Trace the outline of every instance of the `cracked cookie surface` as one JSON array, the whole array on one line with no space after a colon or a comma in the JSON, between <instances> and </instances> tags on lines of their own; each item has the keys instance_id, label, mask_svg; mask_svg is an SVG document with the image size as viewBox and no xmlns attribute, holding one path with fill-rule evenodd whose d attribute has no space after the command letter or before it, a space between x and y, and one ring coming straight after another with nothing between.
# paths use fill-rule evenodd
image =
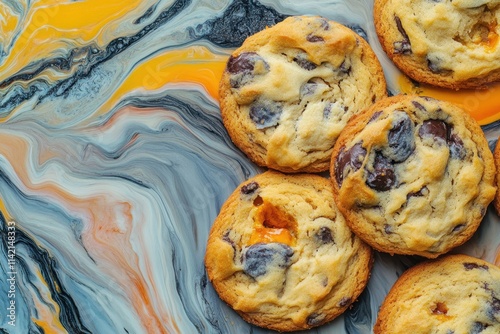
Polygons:
<instances>
[{"instance_id":1,"label":"cracked cookie surface","mask_svg":"<svg viewBox=\"0 0 500 334\"><path fill-rule=\"evenodd\" d=\"M386 85L381 65L367 42L350 29L340 24L321 17L298 16L289 18L248 38L230 57L220 83L220 105L223 122L234 143L256 164L285 172L317 172L327 171L334 142L350 117L386 95Z\"/></svg>"},{"instance_id":2,"label":"cracked cookie surface","mask_svg":"<svg viewBox=\"0 0 500 334\"><path fill-rule=\"evenodd\" d=\"M457 254L446 256L437 260L425 262L415 266L404 272L399 278L389 292L379 311L377 321L374 327L374 334L412 333L417 334L500 334L500 268L488 262L466 255Z\"/></svg>"},{"instance_id":3,"label":"cracked cookie surface","mask_svg":"<svg viewBox=\"0 0 500 334\"><path fill-rule=\"evenodd\" d=\"M483 87L488 83L500 80L500 45L499 41L500 27L500 1L472 0L453 0L449 1L437 0L376 0L374 4L374 18L377 35L386 53L401 70L416 81L453 89Z\"/></svg>"},{"instance_id":4,"label":"cracked cookie surface","mask_svg":"<svg viewBox=\"0 0 500 334\"><path fill-rule=\"evenodd\" d=\"M267 171L241 184L224 204L211 230L208 240L205 261L208 277L221 298L226 302L247 321L259 326L281 331L301 330L318 326L333 319L345 311L357 298L367 284L372 264L372 250L351 232L335 206L329 181L319 175L297 174L286 175L273 171Z\"/></svg>"},{"instance_id":5,"label":"cracked cookie surface","mask_svg":"<svg viewBox=\"0 0 500 334\"><path fill-rule=\"evenodd\" d=\"M336 143L333 154L330 172L336 204L355 233L376 249L390 253L416 255L433 258L467 241L477 229L495 193L495 167L492 153L480 127L471 116L453 104L429 98L410 95L400 95L381 100L350 121Z\"/></svg>"}]
</instances>

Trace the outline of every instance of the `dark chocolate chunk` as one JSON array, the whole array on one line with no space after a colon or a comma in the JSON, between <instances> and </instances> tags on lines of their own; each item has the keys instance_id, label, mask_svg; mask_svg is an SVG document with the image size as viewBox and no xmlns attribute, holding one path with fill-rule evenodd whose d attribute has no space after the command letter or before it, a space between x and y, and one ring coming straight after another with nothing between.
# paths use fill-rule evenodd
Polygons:
<instances>
[{"instance_id":1,"label":"dark chocolate chunk","mask_svg":"<svg viewBox=\"0 0 500 334\"><path fill-rule=\"evenodd\" d=\"M382 113L382 111L376 111L370 118L368 122L368 124L369 124L374 121L378 119Z\"/></svg>"},{"instance_id":2,"label":"dark chocolate chunk","mask_svg":"<svg viewBox=\"0 0 500 334\"><path fill-rule=\"evenodd\" d=\"M313 313L307 317L306 321L308 326L317 326L321 325L324 321L325 319L325 315L320 313Z\"/></svg>"},{"instance_id":3,"label":"dark chocolate chunk","mask_svg":"<svg viewBox=\"0 0 500 334\"><path fill-rule=\"evenodd\" d=\"M305 97L313 95L318 89L319 85L327 86L327 84L322 78L314 77L309 80L301 86L300 91L300 99L302 99Z\"/></svg>"},{"instance_id":4,"label":"dark chocolate chunk","mask_svg":"<svg viewBox=\"0 0 500 334\"><path fill-rule=\"evenodd\" d=\"M245 195L251 194L256 191L259 187L259 185L257 182L253 181L249 183L242 186L240 190L242 194L247 194Z\"/></svg>"},{"instance_id":5,"label":"dark chocolate chunk","mask_svg":"<svg viewBox=\"0 0 500 334\"><path fill-rule=\"evenodd\" d=\"M335 163L335 174L337 183L340 187L344 179L349 173L354 172L360 169L367 152L362 146L362 143L358 143L346 151L345 147L341 149Z\"/></svg>"},{"instance_id":6,"label":"dark chocolate chunk","mask_svg":"<svg viewBox=\"0 0 500 334\"><path fill-rule=\"evenodd\" d=\"M448 143L450 150L451 157L456 159L460 159L460 160L465 158L466 152L463 142L459 136L455 133L452 133L449 138Z\"/></svg>"},{"instance_id":7,"label":"dark chocolate chunk","mask_svg":"<svg viewBox=\"0 0 500 334\"><path fill-rule=\"evenodd\" d=\"M410 42L407 40L400 40L402 41L397 41L393 43L394 54L403 54L408 55L406 54L411 54L412 51Z\"/></svg>"},{"instance_id":8,"label":"dark chocolate chunk","mask_svg":"<svg viewBox=\"0 0 500 334\"><path fill-rule=\"evenodd\" d=\"M417 101L413 100L412 103L414 107L423 111L426 111L426 109L422 104Z\"/></svg>"},{"instance_id":9,"label":"dark chocolate chunk","mask_svg":"<svg viewBox=\"0 0 500 334\"><path fill-rule=\"evenodd\" d=\"M319 42L324 42L324 38L320 36L311 34L310 34L306 36L307 41L314 43Z\"/></svg>"},{"instance_id":10,"label":"dark chocolate chunk","mask_svg":"<svg viewBox=\"0 0 500 334\"><path fill-rule=\"evenodd\" d=\"M340 300L339 305L340 307L344 307L350 304L352 299L351 297L344 297Z\"/></svg>"},{"instance_id":11,"label":"dark chocolate chunk","mask_svg":"<svg viewBox=\"0 0 500 334\"><path fill-rule=\"evenodd\" d=\"M256 61L259 60L265 61L257 53L253 52L245 52L235 57L231 55L227 63L227 69L229 73L234 74L245 72L253 72Z\"/></svg>"},{"instance_id":12,"label":"dark chocolate chunk","mask_svg":"<svg viewBox=\"0 0 500 334\"><path fill-rule=\"evenodd\" d=\"M367 170L366 184L371 188L378 191L385 191L389 190L395 186L397 181L395 172L394 167L388 159L378 151L375 156L374 162L373 166L371 170Z\"/></svg>"},{"instance_id":13,"label":"dark chocolate chunk","mask_svg":"<svg viewBox=\"0 0 500 334\"><path fill-rule=\"evenodd\" d=\"M430 54L426 56L427 65L430 71L435 74L446 75L452 74L452 70L444 68L443 65L443 61L441 57L434 55L430 55Z\"/></svg>"},{"instance_id":14,"label":"dark chocolate chunk","mask_svg":"<svg viewBox=\"0 0 500 334\"><path fill-rule=\"evenodd\" d=\"M383 154L388 158L397 163L405 161L413 152L415 148L414 133L414 125L409 116L403 112L399 112L397 117L388 133L388 147L383 150Z\"/></svg>"},{"instance_id":15,"label":"dark chocolate chunk","mask_svg":"<svg viewBox=\"0 0 500 334\"><path fill-rule=\"evenodd\" d=\"M411 49L411 44L408 36L405 30L402 25L400 18L398 16L394 16L394 18L397 28L401 35L402 35L403 39L395 42L393 43L394 51L395 54L411 54L412 50Z\"/></svg>"},{"instance_id":16,"label":"dark chocolate chunk","mask_svg":"<svg viewBox=\"0 0 500 334\"><path fill-rule=\"evenodd\" d=\"M466 270L481 269L485 270L489 270L489 267L486 265L480 265L476 263L471 262L469 263L463 263L463 265Z\"/></svg>"},{"instance_id":17,"label":"dark chocolate chunk","mask_svg":"<svg viewBox=\"0 0 500 334\"><path fill-rule=\"evenodd\" d=\"M351 72L351 65L349 61L348 60L344 60L338 68L338 72L342 74L347 75Z\"/></svg>"},{"instance_id":18,"label":"dark chocolate chunk","mask_svg":"<svg viewBox=\"0 0 500 334\"><path fill-rule=\"evenodd\" d=\"M425 186L424 185L421 189L415 192L412 192L408 193L406 197L407 199L408 200L413 197L420 197L425 196L429 192L427 187Z\"/></svg>"},{"instance_id":19,"label":"dark chocolate chunk","mask_svg":"<svg viewBox=\"0 0 500 334\"><path fill-rule=\"evenodd\" d=\"M423 122L419 129L419 135L421 138L432 137L436 141L443 144L447 143L448 129L448 125L444 121L431 119L432 120L427 120Z\"/></svg>"},{"instance_id":20,"label":"dark chocolate chunk","mask_svg":"<svg viewBox=\"0 0 500 334\"><path fill-rule=\"evenodd\" d=\"M269 70L269 66L267 62L260 56L254 52L245 52L235 57L231 56L228 61L226 67L228 72L232 75L230 81L230 85L234 88L238 88L248 83L253 79L254 75L267 73ZM259 68L261 69L260 73L255 73L255 67L258 62L262 62L263 66Z\"/></svg>"},{"instance_id":21,"label":"dark chocolate chunk","mask_svg":"<svg viewBox=\"0 0 500 334\"><path fill-rule=\"evenodd\" d=\"M333 238L331 229L327 227L323 226L316 232L315 236L318 241L322 244L333 243Z\"/></svg>"},{"instance_id":22,"label":"dark chocolate chunk","mask_svg":"<svg viewBox=\"0 0 500 334\"><path fill-rule=\"evenodd\" d=\"M245 273L254 278L264 275L270 270L282 268L287 268L291 263L291 259L294 253L293 249L288 245L280 243L257 243L252 245L244 250L242 257L243 266Z\"/></svg>"},{"instance_id":23,"label":"dark chocolate chunk","mask_svg":"<svg viewBox=\"0 0 500 334\"><path fill-rule=\"evenodd\" d=\"M275 126L279 123L279 121L282 111L282 106L270 101L255 101L251 106L249 115L251 119L255 124L257 129L263 129Z\"/></svg>"},{"instance_id":24,"label":"dark chocolate chunk","mask_svg":"<svg viewBox=\"0 0 500 334\"><path fill-rule=\"evenodd\" d=\"M298 54L297 56L293 58L293 61L302 68L307 70L310 71L316 68L318 66L306 58L308 57L307 56L303 54Z\"/></svg>"},{"instance_id":25,"label":"dark chocolate chunk","mask_svg":"<svg viewBox=\"0 0 500 334\"><path fill-rule=\"evenodd\" d=\"M394 233L393 231L393 227L391 225L385 224L384 227L384 231L386 234L390 234Z\"/></svg>"}]
</instances>

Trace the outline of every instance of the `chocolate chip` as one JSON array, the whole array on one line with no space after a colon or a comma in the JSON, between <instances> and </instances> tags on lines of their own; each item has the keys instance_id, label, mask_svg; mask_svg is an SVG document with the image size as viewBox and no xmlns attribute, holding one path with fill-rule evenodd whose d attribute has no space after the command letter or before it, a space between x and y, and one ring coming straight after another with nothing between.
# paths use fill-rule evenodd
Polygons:
<instances>
[{"instance_id":1,"label":"chocolate chip","mask_svg":"<svg viewBox=\"0 0 500 334\"><path fill-rule=\"evenodd\" d=\"M444 75L448 75L452 73L452 70L444 68L443 65L443 60L440 56L433 54L429 54L426 56L427 66L432 73L437 74Z\"/></svg>"},{"instance_id":2,"label":"chocolate chip","mask_svg":"<svg viewBox=\"0 0 500 334\"><path fill-rule=\"evenodd\" d=\"M426 109L422 104L417 101L413 100L412 103L414 107L420 110L425 111L426 111Z\"/></svg>"},{"instance_id":3,"label":"chocolate chip","mask_svg":"<svg viewBox=\"0 0 500 334\"><path fill-rule=\"evenodd\" d=\"M388 147L384 148L383 153L386 157L397 163L405 161L413 152L415 148L414 133L414 125L409 116L403 112L397 112L395 120L393 122L392 127L388 133Z\"/></svg>"},{"instance_id":4,"label":"chocolate chip","mask_svg":"<svg viewBox=\"0 0 500 334\"><path fill-rule=\"evenodd\" d=\"M369 124L373 122L379 118L382 113L382 111L376 111L370 118L367 124Z\"/></svg>"},{"instance_id":5,"label":"chocolate chip","mask_svg":"<svg viewBox=\"0 0 500 334\"><path fill-rule=\"evenodd\" d=\"M469 263L463 263L463 265L466 270L481 269L485 270L489 270L489 267L486 265L480 265L476 263L471 262Z\"/></svg>"},{"instance_id":6,"label":"chocolate chip","mask_svg":"<svg viewBox=\"0 0 500 334\"><path fill-rule=\"evenodd\" d=\"M316 68L318 66L306 58L308 57L302 54L298 54L297 56L293 58L293 61L302 68L307 70L310 71Z\"/></svg>"},{"instance_id":7,"label":"chocolate chip","mask_svg":"<svg viewBox=\"0 0 500 334\"><path fill-rule=\"evenodd\" d=\"M233 262L235 259L236 255L236 251L237 247L235 242L230 238L230 234L231 230L227 230L222 237L222 240L230 244L233 250Z\"/></svg>"},{"instance_id":8,"label":"chocolate chip","mask_svg":"<svg viewBox=\"0 0 500 334\"><path fill-rule=\"evenodd\" d=\"M324 244L333 243L333 238L331 229L327 227L322 227L316 232L315 236L319 243Z\"/></svg>"},{"instance_id":9,"label":"chocolate chip","mask_svg":"<svg viewBox=\"0 0 500 334\"><path fill-rule=\"evenodd\" d=\"M254 75L267 73L269 70L269 66L267 62L260 56L254 52L244 52L237 56L230 56L226 66L227 70L231 75L230 84L232 88L238 88L248 83L253 79ZM259 67L261 73L255 73L256 63L262 63L262 67Z\"/></svg>"},{"instance_id":10,"label":"chocolate chip","mask_svg":"<svg viewBox=\"0 0 500 334\"><path fill-rule=\"evenodd\" d=\"M257 60L265 61L257 53L253 52L246 52L242 53L235 57L231 55L227 63L227 69L229 73L234 74L245 72L253 72L255 64Z\"/></svg>"},{"instance_id":11,"label":"chocolate chip","mask_svg":"<svg viewBox=\"0 0 500 334\"><path fill-rule=\"evenodd\" d=\"M351 65L349 61L346 60L345 59L337 69L338 72L344 75L348 75L351 71Z\"/></svg>"},{"instance_id":12,"label":"chocolate chip","mask_svg":"<svg viewBox=\"0 0 500 334\"><path fill-rule=\"evenodd\" d=\"M431 119L432 120L427 120L423 122L419 129L419 135L422 139L426 138L431 137L436 141L444 145L447 141L448 127L444 121Z\"/></svg>"},{"instance_id":13,"label":"chocolate chip","mask_svg":"<svg viewBox=\"0 0 500 334\"><path fill-rule=\"evenodd\" d=\"M274 270L280 268L287 268L291 263L291 258L294 253L293 249L288 245L280 243L257 243L245 249L242 256L243 268L248 275L254 278L264 275L270 270Z\"/></svg>"},{"instance_id":14,"label":"chocolate chip","mask_svg":"<svg viewBox=\"0 0 500 334\"><path fill-rule=\"evenodd\" d=\"M453 234L454 233L458 232L464 229L465 225L466 224L459 224L455 226L452 230Z\"/></svg>"},{"instance_id":15,"label":"chocolate chip","mask_svg":"<svg viewBox=\"0 0 500 334\"><path fill-rule=\"evenodd\" d=\"M393 43L393 46L394 54L403 54L407 55L412 53L411 45L409 41L407 40L400 40L402 41L397 41Z\"/></svg>"},{"instance_id":16,"label":"chocolate chip","mask_svg":"<svg viewBox=\"0 0 500 334\"><path fill-rule=\"evenodd\" d=\"M319 42L324 42L324 38L320 36L311 34L310 34L306 36L307 41L314 43Z\"/></svg>"},{"instance_id":17,"label":"chocolate chip","mask_svg":"<svg viewBox=\"0 0 500 334\"><path fill-rule=\"evenodd\" d=\"M322 324L326 318L324 314L318 313L313 313L307 317L306 321L308 326L318 326Z\"/></svg>"},{"instance_id":18,"label":"chocolate chip","mask_svg":"<svg viewBox=\"0 0 500 334\"><path fill-rule=\"evenodd\" d=\"M318 77L314 77L309 80L301 86L299 94L301 100L305 97L313 95L318 89L319 86L323 86L323 88L327 86L328 85L323 79Z\"/></svg>"},{"instance_id":19,"label":"chocolate chip","mask_svg":"<svg viewBox=\"0 0 500 334\"><path fill-rule=\"evenodd\" d=\"M259 184L257 182L253 181L249 183L242 186L240 190L242 194L249 195L247 194L251 194L254 192L259 188Z\"/></svg>"},{"instance_id":20,"label":"chocolate chip","mask_svg":"<svg viewBox=\"0 0 500 334\"><path fill-rule=\"evenodd\" d=\"M384 232L387 234L392 234L393 232L393 227L391 225L387 224L385 224L384 227Z\"/></svg>"},{"instance_id":21,"label":"chocolate chip","mask_svg":"<svg viewBox=\"0 0 500 334\"><path fill-rule=\"evenodd\" d=\"M251 119L255 124L257 129L263 129L275 126L279 123L279 121L282 111L282 106L270 101L255 101L251 106L249 115Z\"/></svg>"},{"instance_id":22,"label":"chocolate chip","mask_svg":"<svg viewBox=\"0 0 500 334\"><path fill-rule=\"evenodd\" d=\"M460 137L456 134L452 133L448 141L448 144L450 148L450 154L452 158L459 159L461 160L465 158L466 154L466 150L465 150L463 142Z\"/></svg>"},{"instance_id":23,"label":"chocolate chip","mask_svg":"<svg viewBox=\"0 0 500 334\"><path fill-rule=\"evenodd\" d=\"M403 39L395 42L393 43L394 51L395 54L411 54L412 50L411 49L411 44L408 36L405 30L402 25L400 18L398 16L394 16L394 18L397 28L401 35L402 35Z\"/></svg>"},{"instance_id":24,"label":"chocolate chip","mask_svg":"<svg viewBox=\"0 0 500 334\"><path fill-rule=\"evenodd\" d=\"M377 152L375 156L374 162L373 166L371 170L367 170L367 177L366 182L369 187L375 190L380 191L386 191L392 189L396 184L396 176L394 168L390 161L379 152Z\"/></svg>"},{"instance_id":25,"label":"chocolate chip","mask_svg":"<svg viewBox=\"0 0 500 334\"><path fill-rule=\"evenodd\" d=\"M352 299L351 297L344 297L340 300L339 305L340 307L344 307L350 304Z\"/></svg>"},{"instance_id":26,"label":"chocolate chip","mask_svg":"<svg viewBox=\"0 0 500 334\"><path fill-rule=\"evenodd\" d=\"M406 197L407 201L411 198L414 197L421 197L427 195L429 191L427 187L425 186L424 185L421 189L415 192L412 192L408 193Z\"/></svg>"},{"instance_id":27,"label":"chocolate chip","mask_svg":"<svg viewBox=\"0 0 500 334\"><path fill-rule=\"evenodd\" d=\"M362 146L362 142L356 144L348 150L346 152L345 147L341 149L336 159L335 168L335 174L337 183L340 187L344 179L349 173L354 172L360 169L367 152Z\"/></svg>"}]
</instances>

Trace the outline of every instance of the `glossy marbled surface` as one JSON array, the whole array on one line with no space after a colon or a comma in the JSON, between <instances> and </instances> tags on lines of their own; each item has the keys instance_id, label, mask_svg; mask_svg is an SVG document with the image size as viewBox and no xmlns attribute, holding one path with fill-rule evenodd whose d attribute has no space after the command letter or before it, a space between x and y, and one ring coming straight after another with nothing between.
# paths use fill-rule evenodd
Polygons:
<instances>
[{"instance_id":1,"label":"glossy marbled surface","mask_svg":"<svg viewBox=\"0 0 500 334\"><path fill-rule=\"evenodd\" d=\"M261 171L233 146L221 122L217 99L217 85L227 57L249 34L280 21L289 15L309 14L322 15L350 26L369 41L384 66L390 91L395 94L401 90L399 74L381 51L372 26L372 1L162 1L102 1L8 0L0 3L0 225L2 241L0 251L0 333L266 333L270 332L249 325L219 300L205 275L203 260L207 235L222 203L240 182ZM328 325L309 331L313 333L370 333L380 303L399 274L420 259L377 254L373 273L368 288L351 310ZM458 250L500 264L500 222L491 209L475 236ZM498 134L495 121L500 115L490 113L486 119L478 108L474 112L493 146ZM494 99L487 93L472 95L476 105ZM8 309L13 299L15 303L14 327Z\"/></svg>"}]
</instances>

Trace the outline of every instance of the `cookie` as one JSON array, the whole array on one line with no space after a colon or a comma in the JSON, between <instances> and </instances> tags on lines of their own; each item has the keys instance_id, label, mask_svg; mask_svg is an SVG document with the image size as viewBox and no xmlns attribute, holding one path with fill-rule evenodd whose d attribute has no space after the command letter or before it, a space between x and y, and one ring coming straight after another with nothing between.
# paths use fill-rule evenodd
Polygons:
<instances>
[{"instance_id":1,"label":"cookie","mask_svg":"<svg viewBox=\"0 0 500 334\"><path fill-rule=\"evenodd\" d=\"M398 333L427 334L500 334L500 268L485 261L470 256L458 255L448 255L438 260L428 261L415 266L406 271L399 278L389 292L380 308L374 330L374 334L394 334Z\"/></svg>"},{"instance_id":2,"label":"cookie","mask_svg":"<svg viewBox=\"0 0 500 334\"><path fill-rule=\"evenodd\" d=\"M494 151L494 157L495 165L497 169L497 172L495 177L495 181L497 188L497 192L494 199L493 203L497 214L500 216L500 189L499 191L500 185L500 137L499 137L495 146Z\"/></svg>"},{"instance_id":3,"label":"cookie","mask_svg":"<svg viewBox=\"0 0 500 334\"><path fill-rule=\"evenodd\" d=\"M500 1L470 0L433 1L425 0L374 0L374 19L376 31L384 51L401 70L416 81L442 87L454 89L483 87L489 83L500 80L500 46L499 39Z\"/></svg>"},{"instance_id":4,"label":"cookie","mask_svg":"<svg viewBox=\"0 0 500 334\"><path fill-rule=\"evenodd\" d=\"M419 255L430 258L436 257L463 243L471 237L478 227L495 193L495 165L484 134L475 120L468 114L453 104L431 98L412 95L399 95L381 100L359 115L350 120L334 147L330 172L336 204L356 234L375 248L384 252L400 254Z\"/></svg>"},{"instance_id":5,"label":"cookie","mask_svg":"<svg viewBox=\"0 0 500 334\"><path fill-rule=\"evenodd\" d=\"M333 319L345 311L357 298L367 284L372 264L372 250L351 232L341 214L336 209L328 179L312 174L284 174L270 170L241 184L226 201L212 227L208 240L205 259L207 274L219 296L247 321L258 326L280 331L292 331L315 327Z\"/></svg>"},{"instance_id":6,"label":"cookie","mask_svg":"<svg viewBox=\"0 0 500 334\"><path fill-rule=\"evenodd\" d=\"M300 16L289 18L246 39L242 46L234 51L228 61L220 83L220 108L223 122L233 142L256 164L285 172L316 172L328 170L329 160L335 140L349 118L386 94L386 84L381 65L367 42L350 29L340 24L321 17Z\"/></svg>"}]
</instances>

